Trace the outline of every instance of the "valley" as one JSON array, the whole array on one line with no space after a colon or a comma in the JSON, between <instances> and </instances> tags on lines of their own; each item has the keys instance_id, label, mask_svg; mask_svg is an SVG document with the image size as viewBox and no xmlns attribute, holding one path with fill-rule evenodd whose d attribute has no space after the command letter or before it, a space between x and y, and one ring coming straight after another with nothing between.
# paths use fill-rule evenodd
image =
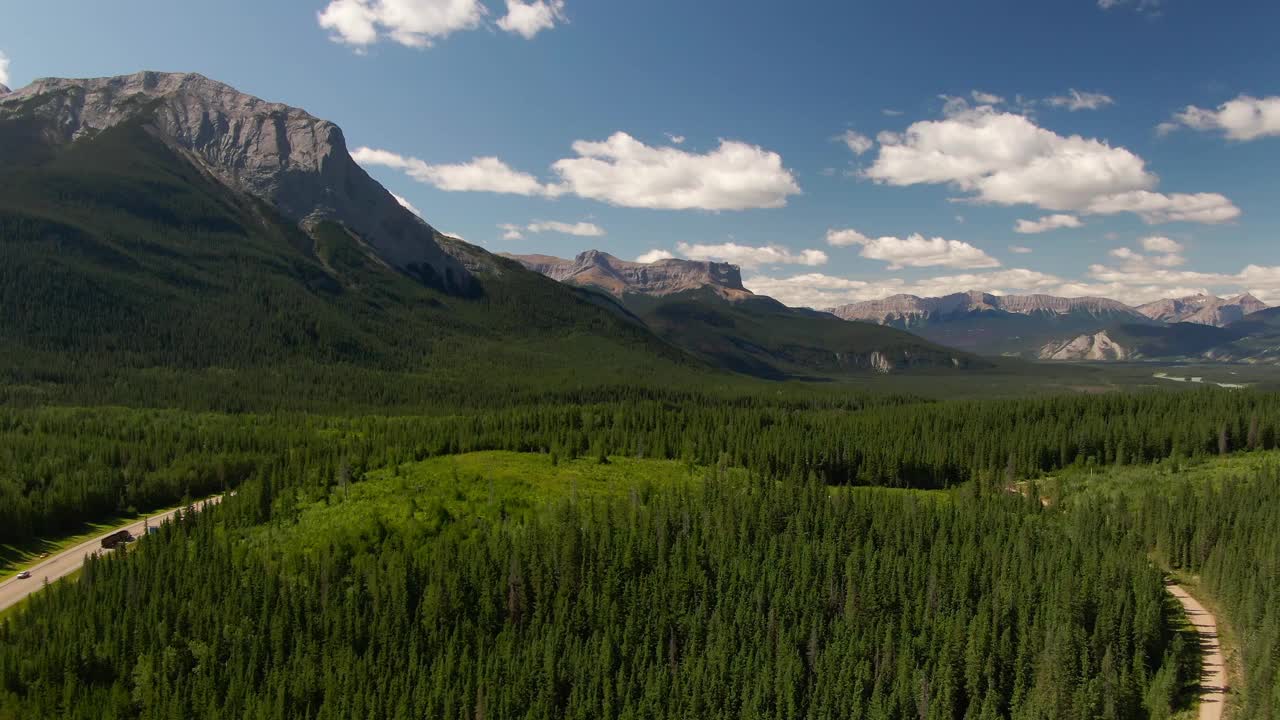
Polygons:
<instances>
[{"instance_id":1,"label":"valley","mask_svg":"<svg viewBox=\"0 0 1280 720\"><path fill-rule=\"evenodd\" d=\"M0 515L0 543L11 568L33 574L0 583L0 718L458 718L838 718L960 720L1271 718L1280 686L1280 380L1272 334L1276 312L1252 295L1190 295L1138 305L1103 298L968 291L930 297L904 294L823 309L791 305L749 289L770 263L721 261L689 242L633 262L599 249L559 255L501 252L441 231L364 167L392 168L462 192L496 167L509 201L579 203L602 195L613 206L673 212L724 188L712 177L669 198L660 192L692 163L678 140L657 151L630 136L574 144L578 157L554 162L554 183L483 156L464 168L349 144L339 125L194 73L143 72L104 79L40 79L0 95ZM608 194L609 160L634 164L654 155L663 169L641 195ZM595 222L496 224L504 233L607 237ZM722 142L729 163L781 169L761 148ZM777 263L815 267L827 254L765 246ZM920 236L906 245L961 255L989 270L996 260ZM901 241L836 234L874 260ZM104 552L95 528L140 536L126 551ZM720 197L704 220L744 208ZM785 201L795 180L775 181Z\"/></svg>"}]
</instances>

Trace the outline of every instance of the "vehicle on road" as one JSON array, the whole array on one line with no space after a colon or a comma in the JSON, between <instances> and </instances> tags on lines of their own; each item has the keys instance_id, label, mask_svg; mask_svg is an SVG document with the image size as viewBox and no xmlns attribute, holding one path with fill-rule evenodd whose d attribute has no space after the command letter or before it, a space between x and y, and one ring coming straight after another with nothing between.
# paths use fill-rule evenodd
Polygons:
<instances>
[{"instance_id":1,"label":"vehicle on road","mask_svg":"<svg viewBox=\"0 0 1280 720\"><path fill-rule=\"evenodd\" d=\"M122 530L105 537L100 541L103 549L113 549L119 545L133 541L133 535L127 530Z\"/></svg>"},{"instance_id":2,"label":"vehicle on road","mask_svg":"<svg viewBox=\"0 0 1280 720\"><path fill-rule=\"evenodd\" d=\"M30 571L23 571L17 575L18 579L30 579L32 576Z\"/></svg>"}]
</instances>

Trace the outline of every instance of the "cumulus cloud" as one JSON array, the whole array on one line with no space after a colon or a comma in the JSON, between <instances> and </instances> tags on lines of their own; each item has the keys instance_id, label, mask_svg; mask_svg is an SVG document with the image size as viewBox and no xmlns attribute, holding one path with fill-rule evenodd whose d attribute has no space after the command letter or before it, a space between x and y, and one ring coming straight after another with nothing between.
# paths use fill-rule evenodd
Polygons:
<instances>
[{"instance_id":1,"label":"cumulus cloud","mask_svg":"<svg viewBox=\"0 0 1280 720\"><path fill-rule=\"evenodd\" d=\"M1221 105L1216 109L1204 109L1194 106L1188 106L1182 111L1175 114L1172 121L1159 125L1157 129L1164 134L1183 127L1201 131L1221 131L1224 136L1234 141L1248 141L1270 136L1280 136L1280 96L1257 98L1245 95L1240 96Z\"/></svg>"},{"instance_id":2,"label":"cumulus cloud","mask_svg":"<svg viewBox=\"0 0 1280 720\"><path fill-rule=\"evenodd\" d=\"M496 157L479 157L463 164L437 165L384 150L361 147L352 152L353 158L363 166L380 166L400 170L416 180L447 191L482 191L554 198L567 193L624 207L659 209L735 210L784 207L788 197L801 192L793 174L783 166L780 155L746 143L722 140L718 148L702 155L671 147L651 147L620 131L603 142L577 141L572 145L577 157L560 160L551 165L560 182L544 182L531 174L513 169Z\"/></svg>"},{"instance_id":3,"label":"cumulus cloud","mask_svg":"<svg viewBox=\"0 0 1280 720\"><path fill-rule=\"evenodd\" d=\"M676 248L680 255L695 260L730 262L745 268L753 268L766 265L793 265L816 266L825 264L828 260L826 253L820 250L808 249L795 253L788 248L777 245L754 246L742 245L732 242L717 244L691 244L680 241Z\"/></svg>"},{"instance_id":4,"label":"cumulus cloud","mask_svg":"<svg viewBox=\"0 0 1280 720\"><path fill-rule=\"evenodd\" d=\"M1145 251L1157 253L1170 254L1175 254L1180 253L1185 249L1182 244L1167 237L1161 236L1149 236L1141 239L1141 245Z\"/></svg>"},{"instance_id":5,"label":"cumulus cloud","mask_svg":"<svg viewBox=\"0 0 1280 720\"><path fill-rule=\"evenodd\" d=\"M970 94L974 101L982 105L992 105L1004 103L1004 98L1001 96L977 90L973 90Z\"/></svg>"},{"instance_id":6,"label":"cumulus cloud","mask_svg":"<svg viewBox=\"0 0 1280 720\"><path fill-rule=\"evenodd\" d=\"M1165 194L1140 190L1095 198L1083 211L1092 214L1113 214L1132 211L1149 224L1159 224L1178 221L1211 224L1227 222L1238 218L1242 212L1229 199L1218 193L1203 193L1189 194L1181 193Z\"/></svg>"},{"instance_id":7,"label":"cumulus cloud","mask_svg":"<svg viewBox=\"0 0 1280 720\"><path fill-rule=\"evenodd\" d=\"M665 135L671 143L678 145L683 144L686 140L686 136L670 133L666 133Z\"/></svg>"},{"instance_id":8,"label":"cumulus cloud","mask_svg":"<svg viewBox=\"0 0 1280 720\"><path fill-rule=\"evenodd\" d=\"M827 242L834 246L861 245L860 257L888 262L890 271L910 267L931 267L940 266L969 269L998 267L1001 263L977 247L961 241L944 239L940 237L926 238L919 233L903 238L889 236L870 238L853 229L830 229L827 234Z\"/></svg>"},{"instance_id":9,"label":"cumulus cloud","mask_svg":"<svg viewBox=\"0 0 1280 720\"><path fill-rule=\"evenodd\" d=\"M1114 103L1114 99L1107 95L1101 93L1083 92L1071 89L1065 94L1046 98L1044 102L1053 107L1061 107L1073 112L1085 110L1097 110Z\"/></svg>"},{"instance_id":10,"label":"cumulus cloud","mask_svg":"<svg viewBox=\"0 0 1280 720\"><path fill-rule=\"evenodd\" d=\"M564 0L534 0L530 3L519 0L507 0L507 14L497 21L498 27L505 31L531 39L544 30L548 30L565 21L564 10Z\"/></svg>"},{"instance_id":11,"label":"cumulus cloud","mask_svg":"<svg viewBox=\"0 0 1280 720\"><path fill-rule=\"evenodd\" d=\"M637 257L635 261L639 263L649 264L663 260L674 259L675 255L667 250L659 249L653 249Z\"/></svg>"},{"instance_id":12,"label":"cumulus cloud","mask_svg":"<svg viewBox=\"0 0 1280 720\"><path fill-rule=\"evenodd\" d=\"M1086 214L1136 213L1148 223L1176 221L1221 222L1236 218L1240 212L1225 196L1213 193L1167 195L1153 191L1159 179L1146 169L1144 161L1129 150L1077 135L1062 136L1040 127L1023 115L999 111L989 106L970 108L961 98L958 103L948 103L943 120L914 122L904 133L880 133L880 149L873 165L862 173L865 177L887 185L947 184L969 194L971 201L999 205L1033 205L1049 211L1071 211Z\"/></svg>"},{"instance_id":13,"label":"cumulus cloud","mask_svg":"<svg viewBox=\"0 0 1280 720\"><path fill-rule=\"evenodd\" d=\"M1097 0L1098 7L1104 10L1109 10L1120 7L1132 6L1136 12L1152 15L1160 15L1164 0Z\"/></svg>"},{"instance_id":14,"label":"cumulus cloud","mask_svg":"<svg viewBox=\"0 0 1280 720\"><path fill-rule=\"evenodd\" d=\"M413 205L405 198L392 192L392 197L403 207L419 217L422 218L423 216L422 212Z\"/></svg>"},{"instance_id":15,"label":"cumulus cloud","mask_svg":"<svg viewBox=\"0 0 1280 720\"><path fill-rule=\"evenodd\" d=\"M0 85L8 86L10 79L9 73L10 59L3 51L0 51Z\"/></svg>"},{"instance_id":16,"label":"cumulus cloud","mask_svg":"<svg viewBox=\"0 0 1280 720\"><path fill-rule=\"evenodd\" d=\"M359 146L351 154L353 159L363 167L380 166L400 170L416 180L445 191L454 192L478 191L520 195L556 197L560 194L559 188L541 183L535 176L512 169L496 157L477 157L466 163L433 165L416 158L400 155L389 151Z\"/></svg>"},{"instance_id":17,"label":"cumulus cloud","mask_svg":"<svg viewBox=\"0 0 1280 720\"><path fill-rule=\"evenodd\" d=\"M828 308L850 303L878 299L897 294L908 294L926 297L939 296L976 289L1005 294L1012 292L1047 292L1061 285L1064 281L1056 276L1022 268L1013 268L994 272L947 275L908 281L898 278L878 278L874 280L852 279L818 273L808 273L785 277L774 277L758 274L744 279L744 286L756 293L771 296L788 305L818 308Z\"/></svg>"},{"instance_id":18,"label":"cumulus cloud","mask_svg":"<svg viewBox=\"0 0 1280 720\"><path fill-rule=\"evenodd\" d=\"M508 223L498 225L499 229L503 230L503 240L519 240L524 239L523 229L517 225Z\"/></svg>"},{"instance_id":19,"label":"cumulus cloud","mask_svg":"<svg viewBox=\"0 0 1280 720\"><path fill-rule=\"evenodd\" d=\"M384 37L407 47L420 48L429 47L437 40L459 31L470 30L480 27L487 12L480 0L333 0L317 15L320 26L329 31L335 41L361 48L369 46Z\"/></svg>"},{"instance_id":20,"label":"cumulus cloud","mask_svg":"<svg viewBox=\"0 0 1280 720\"><path fill-rule=\"evenodd\" d=\"M789 196L801 193L793 173L784 167L780 155L743 142L722 140L717 149L702 155L671 147L651 147L622 131L601 142L579 140L571 146L578 157L559 160L552 165L567 190L579 196L623 207L662 209L740 210L752 208L773 208L785 206Z\"/></svg>"},{"instance_id":21,"label":"cumulus cloud","mask_svg":"<svg viewBox=\"0 0 1280 720\"><path fill-rule=\"evenodd\" d=\"M1036 234L1063 228L1077 228L1082 227L1082 223L1077 216L1066 214L1053 214L1034 221L1023 219L1017 220L1014 231L1021 234Z\"/></svg>"},{"instance_id":22,"label":"cumulus cloud","mask_svg":"<svg viewBox=\"0 0 1280 720\"><path fill-rule=\"evenodd\" d=\"M1008 247L1010 251L1016 254L1029 254L1033 252L1033 249L1029 247L1016 245L1012 245Z\"/></svg>"},{"instance_id":23,"label":"cumulus cloud","mask_svg":"<svg viewBox=\"0 0 1280 720\"><path fill-rule=\"evenodd\" d=\"M835 139L845 144L854 155L860 156L873 148L874 143L870 138L851 129L844 132Z\"/></svg>"},{"instance_id":24,"label":"cumulus cloud","mask_svg":"<svg viewBox=\"0 0 1280 720\"><path fill-rule=\"evenodd\" d=\"M535 233L552 232L582 237L601 237L607 234L605 230L594 223L584 222L569 223L554 221L536 221L526 226L528 232Z\"/></svg>"}]
</instances>

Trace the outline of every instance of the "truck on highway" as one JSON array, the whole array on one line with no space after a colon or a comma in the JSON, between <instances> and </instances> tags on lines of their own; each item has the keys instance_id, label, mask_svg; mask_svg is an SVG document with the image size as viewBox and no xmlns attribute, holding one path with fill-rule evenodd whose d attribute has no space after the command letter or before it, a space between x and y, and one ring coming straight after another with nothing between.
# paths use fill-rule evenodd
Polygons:
<instances>
[{"instance_id":1,"label":"truck on highway","mask_svg":"<svg viewBox=\"0 0 1280 720\"><path fill-rule=\"evenodd\" d=\"M105 537L101 540L101 545L103 549L113 549L121 544L130 542L134 539L131 533L127 530L122 530Z\"/></svg>"}]
</instances>

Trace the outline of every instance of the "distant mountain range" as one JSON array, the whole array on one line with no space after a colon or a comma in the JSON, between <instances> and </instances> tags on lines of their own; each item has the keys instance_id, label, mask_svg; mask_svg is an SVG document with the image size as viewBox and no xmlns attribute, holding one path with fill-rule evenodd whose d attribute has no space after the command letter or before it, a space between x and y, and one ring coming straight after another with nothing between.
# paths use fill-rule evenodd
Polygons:
<instances>
[{"instance_id":1,"label":"distant mountain range","mask_svg":"<svg viewBox=\"0 0 1280 720\"><path fill-rule=\"evenodd\" d=\"M833 308L830 312L844 319L871 322L904 329L941 344L984 354L1059 360L1119 360L1200 356L1223 344L1239 340L1238 330L1225 330L1268 307L1249 293L1226 299L1204 295L1163 300L1135 307L1103 297L1065 298L1046 295L997 295L979 292L967 292L932 298L900 295ZM1242 356L1238 349L1212 355L1220 359Z\"/></svg>"},{"instance_id":2,"label":"distant mountain range","mask_svg":"<svg viewBox=\"0 0 1280 720\"><path fill-rule=\"evenodd\" d=\"M771 298L754 294L743 286L739 267L729 264L670 259L647 264L625 261L598 250L588 250L572 260L543 255L511 255L524 266L565 283L601 294L663 339L715 365L753 375L776 378L869 371L886 373L916 368L985 368L988 364L968 354L949 349L897 329L865 323L848 323L826 312L788 307Z\"/></svg>"}]
</instances>

